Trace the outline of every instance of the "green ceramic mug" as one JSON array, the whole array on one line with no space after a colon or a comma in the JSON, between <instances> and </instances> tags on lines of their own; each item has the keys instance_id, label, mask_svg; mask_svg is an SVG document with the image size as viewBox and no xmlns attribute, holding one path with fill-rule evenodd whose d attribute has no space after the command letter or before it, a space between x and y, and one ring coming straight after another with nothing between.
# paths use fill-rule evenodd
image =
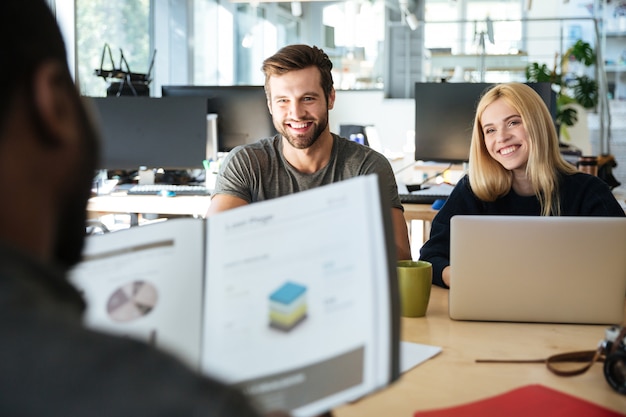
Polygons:
<instances>
[{"instance_id":1,"label":"green ceramic mug","mask_svg":"<svg viewBox=\"0 0 626 417\"><path fill-rule=\"evenodd\" d=\"M397 264L397 271L401 309L401 315L405 317L421 317L425 316L429 301L432 282L432 264L426 261L400 260Z\"/></svg>"}]
</instances>

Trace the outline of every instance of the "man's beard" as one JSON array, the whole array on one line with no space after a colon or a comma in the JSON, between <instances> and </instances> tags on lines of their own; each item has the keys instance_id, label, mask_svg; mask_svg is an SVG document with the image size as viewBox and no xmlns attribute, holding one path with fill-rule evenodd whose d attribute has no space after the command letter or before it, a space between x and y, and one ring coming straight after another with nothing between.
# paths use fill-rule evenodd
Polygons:
<instances>
[{"instance_id":1,"label":"man's beard","mask_svg":"<svg viewBox=\"0 0 626 417\"><path fill-rule=\"evenodd\" d=\"M98 155L99 137L85 110L77 98L77 102L81 132L83 137L83 151L75 175L69 180L73 182L73 186L61 203L57 225L54 259L59 266L69 269L81 260L85 239L87 214L86 209L88 200L91 195L91 189L97 163Z\"/></svg>"},{"instance_id":2,"label":"man's beard","mask_svg":"<svg viewBox=\"0 0 626 417\"><path fill-rule=\"evenodd\" d=\"M289 143L293 147L297 149L305 149L309 148L317 141L328 125L328 115L318 121L320 123L314 123L314 130L306 135L299 135L290 133L287 127L282 123L275 122L275 128Z\"/></svg>"}]
</instances>

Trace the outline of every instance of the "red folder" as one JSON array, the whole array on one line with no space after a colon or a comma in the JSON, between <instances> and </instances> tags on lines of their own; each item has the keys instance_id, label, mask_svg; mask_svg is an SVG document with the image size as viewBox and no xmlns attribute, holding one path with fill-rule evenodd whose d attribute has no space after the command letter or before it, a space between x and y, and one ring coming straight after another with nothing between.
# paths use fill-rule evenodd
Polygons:
<instances>
[{"instance_id":1,"label":"red folder","mask_svg":"<svg viewBox=\"0 0 626 417\"><path fill-rule=\"evenodd\" d=\"M418 411L414 413L414 417L500 417L528 417L532 416L553 417L622 417L626 415L618 413L580 398L540 385L529 385L493 397L458 406L426 411Z\"/></svg>"}]
</instances>

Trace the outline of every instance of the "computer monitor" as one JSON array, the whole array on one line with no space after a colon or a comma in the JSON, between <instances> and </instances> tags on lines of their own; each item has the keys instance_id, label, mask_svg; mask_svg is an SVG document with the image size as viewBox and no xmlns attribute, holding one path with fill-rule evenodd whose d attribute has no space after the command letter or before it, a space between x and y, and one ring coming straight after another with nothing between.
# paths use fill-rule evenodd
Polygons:
<instances>
[{"instance_id":1,"label":"computer monitor","mask_svg":"<svg viewBox=\"0 0 626 417\"><path fill-rule=\"evenodd\" d=\"M115 170L138 170L141 166L171 170L203 169L203 162L207 157L207 126L206 99L199 97L180 97L164 98L120 96L122 97L87 97L92 104L99 122L102 139L100 169Z\"/></svg>"},{"instance_id":2,"label":"computer monitor","mask_svg":"<svg viewBox=\"0 0 626 417\"><path fill-rule=\"evenodd\" d=\"M162 86L162 97L176 97L197 96L207 98L207 114L217 114L217 132L218 138L217 142L218 152L228 152L237 146L252 143L262 138L274 136L276 132L267 105L267 100L263 86L238 85L234 86Z\"/></svg>"},{"instance_id":3,"label":"computer monitor","mask_svg":"<svg viewBox=\"0 0 626 417\"><path fill-rule=\"evenodd\" d=\"M462 163L468 161L474 119L476 107L481 96L494 83L426 83L416 82L415 87L415 160L457 163ZM556 115L556 96L549 83L527 83L540 95L548 107L554 119Z\"/></svg>"}]
</instances>

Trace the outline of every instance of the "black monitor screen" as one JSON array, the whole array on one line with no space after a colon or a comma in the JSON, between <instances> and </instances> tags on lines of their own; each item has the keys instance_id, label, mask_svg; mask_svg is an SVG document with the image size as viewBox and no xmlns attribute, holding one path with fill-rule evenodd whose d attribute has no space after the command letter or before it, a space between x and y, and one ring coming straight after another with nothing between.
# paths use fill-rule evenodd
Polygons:
<instances>
[{"instance_id":1,"label":"black monitor screen","mask_svg":"<svg viewBox=\"0 0 626 417\"><path fill-rule=\"evenodd\" d=\"M421 83L417 82L415 86L415 159L425 161L448 162L459 163L468 161L472 131L476 107L481 96L494 83ZM554 118L556 111L556 98L549 83L528 83L543 99Z\"/></svg>"},{"instance_id":2,"label":"black monitor screen","mask_svg":"<svg viewBox=\"0 0 626 417\"><path fill-rule=\"evenodd\" d=\"M185 96L199 96L204 97L208 100L207 109L208 114L217 114L218 152L228 152L237 146L252 143L262 138L274 136L276 132L267 105L267 100L263 86L162 86L162 97Z\"/></svg>"},{"instance_id":3,"label":"black monitor screen","mask_svg":"<svg viewBox=\"0 0 626 417\"><path fill-rule=\"evenodd\" d=\"M207 155L207 129L206 100L198 97L164 98L120 96L122 97L92 97L88 99L93 103L99 121L102 140L100 168L114 170L136 170L141 166L174 170L203 168L203 161Z\"/></svg>"}]
</instances>

